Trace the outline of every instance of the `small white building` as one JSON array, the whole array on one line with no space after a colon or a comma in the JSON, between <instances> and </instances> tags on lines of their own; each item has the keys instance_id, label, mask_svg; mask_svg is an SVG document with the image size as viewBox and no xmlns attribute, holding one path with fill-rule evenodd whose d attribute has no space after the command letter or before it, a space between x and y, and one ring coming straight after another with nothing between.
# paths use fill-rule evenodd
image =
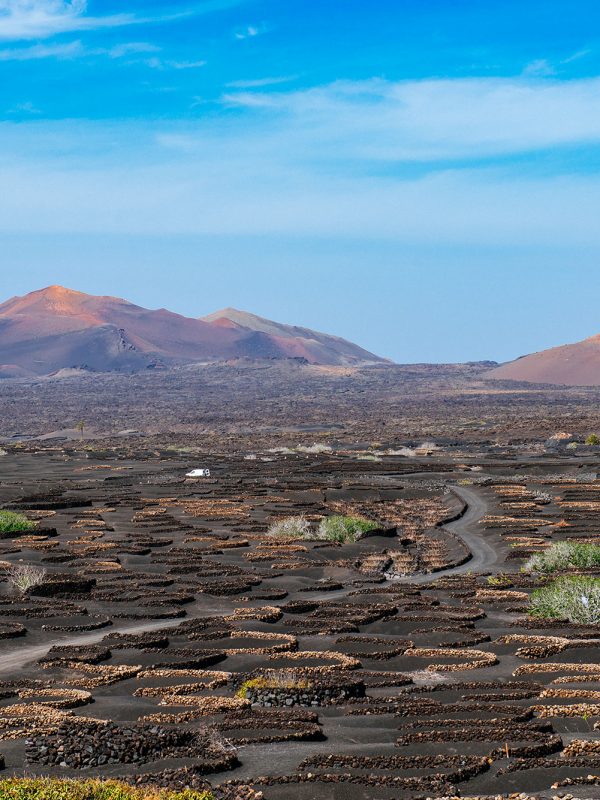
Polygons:
<instances>
[{"instance_id":1,"label":"small white building","mask_svg":"<svg viewBox=\"0 0 600 800\"><path fill-rule=\"evenodd\" d=\"M187 478L193 478L210 477L210 469L206 468L196 468L185 474Z\"/></svg>"}]
</instances>

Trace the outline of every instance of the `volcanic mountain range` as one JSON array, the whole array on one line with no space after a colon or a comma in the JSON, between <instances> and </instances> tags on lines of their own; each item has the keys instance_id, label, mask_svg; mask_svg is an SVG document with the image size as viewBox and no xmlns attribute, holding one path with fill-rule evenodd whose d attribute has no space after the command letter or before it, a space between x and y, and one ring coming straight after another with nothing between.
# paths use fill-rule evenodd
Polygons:
<instances>
[{"instance_id":1,"label":"volcanic mountain range","mask_svg":"<svg viewBox=\"0 0 600 800\"><path fill-rule=\"evenodd\" d=\"M344 339L305 328L274 322L250 313L228 308L201 318L189 318L164 309L149 310L119 298L90 295L55 285L11 299L0 305L0 378L44 376L75 369L93 372L121 371L130 372L198 363L265 359L290 360L316 365L342 366L386 365L390 362ZM544 384L600 386L600 339L600 334L578 343L553 348L508 362L481 373L482 378Z\"/></svg>"},{"instance_id":2,"label":"volcanic mountain range","mask_svg":"<svg viewBox=\"0 0 600 800\"><path fill-rule=\"evenodd\" d=\"M129 371L190 363L239 359L300 359L312 364L343 365L386 363L383 359L341 338L298 327L276 323L248 313L229 308L200 319L190 318L163 309L149 310L118 298L93 296L56 285L19 297L15 297L0 305L0 377L24 377L30 375L45 375L72 368L94 371Z\"/></svg>"}]
</instances>

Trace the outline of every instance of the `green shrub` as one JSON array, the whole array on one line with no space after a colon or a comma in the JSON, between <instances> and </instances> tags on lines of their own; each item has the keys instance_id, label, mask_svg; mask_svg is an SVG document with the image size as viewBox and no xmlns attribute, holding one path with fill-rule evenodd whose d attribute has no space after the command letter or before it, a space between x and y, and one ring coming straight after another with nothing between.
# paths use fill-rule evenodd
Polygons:
<instances>
[{"instance_id":1,"label":"green shrub","mask_svg":"<svg viewBox=\"0 0 600 800\"><path fill-rule=\"evenodd\" d=\"M496 576L488 576L487 581L488 585L496 587L508 587L512 586L512 582L509 576L505 575L500 575Z\"/></svg>"},{"instance_id":2,"label":"green shrub","mask_svg":"<svg viewBox=\"0 0 600 800\"><path fill-rule=\"evenodd\" d=\"M323 518L320 523L317 534L319 539L342 543L355 542L359 540L364 534L379 527L378 524L365 518L349 516L333 516Z\"/></svg>"},{"instance_id":3,"label":"green shrub","mask_svg":"<svg viewBox=\"0 0 600 800\"><path fill-rule=\"evenodd\" d=\"M266 687L266 681L262 678L255 678L244 681L236 693L236 696L242 699L247 699L248 693L254 690L259 690Z\"/></svg>"},{"instance_id":4,"label":"green shrub","mask_svg":"<svg viewBox=\"0 0 600 800\"><path fill-rule=\"evenodd\" d=\"M211 792L188 790L177 792L148 788L137 788L115 781L87 780L83 781L46 779L25 779L14 778L0 781L0 800L215 800Z\"/></svg>"},{"instance_id":5,"label":"green shrub","mask_svg":"<svg viewBox=\"0 0 600 800\"><path fill-rule=\"evenodd\" d=\"M346 517L340 516L324 517L315 533L306 517L287 517L276 522L269 528L269 535L279 539L310 539L314 537L332 542L356 542L366 533L380 527L377 523L363 517Z\"/></svg>"},{"instance_id":6,"label":"green shrub","mask_svg":"<svg viewBox=\"0 0 600 800\"><path fill-rule=\"evenodd\" d=\"M587 569L596 567L600 567L600 546L592 543L580 543L563 541L555 543L545 551L532 555L524 565L523 570L527 572L550 573L571 568Z\"/></svg>"},{"instance_id":7,"label":"green shrub","mask_svg":"<svg viewBox=\"0 0 600 800\"><path fill-rule=\"evenodd\" d=\"M600 438L597 434L593 433L589 435L585 441L586 446L587 445L599 445L600 443Z\"/></svg>"},{"instance_id":8,"label":"green shrub","mask_svg":"<svg viewBox=\"0 0 600 800\"><path fill-rule=\"evenodd\" d=\"M551 584L536 590L532 593L529 614L536 617L566 619L573 623L584 624L600 624L600 578L584 576L560 577Z\"/></svg>"},{"instance_id":9,"label":"green shrub","mask_svg":"<svg viewBox=\"0 0 600 800\"><path fill-rule=\"evenodd\" d=\"M273 537L287 539L306 538L310 538L311 532L309 521L302 515L297 517L288 517L280 520L271 525L268 531L268 535Z\"/></svg>"},{"instance_id":10,"label":"green shrub","mask_svg":"<svg viewBox=\"0 0 600 800\"><path fill-rule=\"evenodd\" d=\"M24 515L5 510L0 510L0 532L8 532L29 531L35 529L35 523L26 518Z\"/></svg>"}]
</instances>

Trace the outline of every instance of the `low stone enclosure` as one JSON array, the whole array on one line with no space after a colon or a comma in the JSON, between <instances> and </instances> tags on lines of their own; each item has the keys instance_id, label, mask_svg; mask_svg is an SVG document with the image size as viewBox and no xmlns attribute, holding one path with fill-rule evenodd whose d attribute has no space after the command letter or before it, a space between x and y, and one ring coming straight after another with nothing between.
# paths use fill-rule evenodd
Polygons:
<instances>
[{"instance_id":1,"label":"low stone enclosure","mask_svg":"<svg viewBox=\"0 0 600 800\"><path fill-rule=\"evenodd\" d=\"M292 670L277 672L267 670L243 679L237 692L237 696L248 700L251 704L266 708L303 706L304 707L318 707L346 703L349 699L365 697L365 685L362 679L343 672L332 672L325 676L313 676L307 671L298 671Z\"/></svg>"},{"instance_id":2,"label":"low stone enclosure","mask_svg":"<svg viewBox=\"0 0 600 800\"><path fill-rule=\"evenodd\" d=\"M534 478L519 478L491 461L466 485L463 470L446 461L425 480L422 463L400 470L397 462L364 463L304 456L295 460L255 462L250 474L244 460L224 456L209 483L187 482L178 463L166 454L152 464L132 456L102 457L101 478L88 479L94 458L69 453L58 463L50 453L38 455L41 470L56 468L50 487L41 492L36 475L21 474L18 454L0 485L2 505L30 515L38 527L2 535L0 543L0 765L6 775L117 776L133 784L214 789L216 798L282 800L378 800L508 795L521 789L543 800L559 791L588 800L596 796L600 763L600 663L597 626L529 616L530 594L552 578L520 571L528 556L559 540L597 541L595 509L600 507L600 482L582 482L537 468ZM272 523L290 516L317 520L332 514L356 515L386 526L386 533L344 544L308 538L278 539L268 533ZM11 583L11 571L23 563L41 568L41 580L22 592ZM467 544L483 538L494 556L487 561ZM476 516L468 508L472 492L485 509Z\"/></svg>"}]
</instances>

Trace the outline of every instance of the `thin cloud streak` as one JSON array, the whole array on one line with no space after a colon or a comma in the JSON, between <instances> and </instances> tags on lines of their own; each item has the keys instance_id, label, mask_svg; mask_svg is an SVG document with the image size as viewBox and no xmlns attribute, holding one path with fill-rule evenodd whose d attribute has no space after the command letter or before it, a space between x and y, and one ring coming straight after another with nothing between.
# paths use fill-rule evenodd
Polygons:
<instances>
[{"instance_id":1,"label":"thin cloud streak","mask_svg":"<svg viewBox=\"0 0 600 800\"><path fill-rule=\"evenodd\" d=\"M265 120L283 117L293 140L295 130L306 143L311 139L321 156L327 155L333 159L360 158L378 161L433 161L447 159L469 159L519 153L539 149L600 141L600 78L563 81L522 77L511 79L489 78L450 79L393 82L377 79L356 82L340 81L323 87L293 92L229 92L222 96L222 103L246 113L255 112Z\"/></svg>"},{"instance_id":2,"label":"thin cloud streak","mask_svg":"<svg viewBox=\"0 0 600 800\"><path fill-rule=\"evenodd\" d=\"M114 60L127 59L127 63L143 64L151 69L162 70L182 70L197 69L205 66L207 62L203 60L191 61L181 61L170 59L162 59L156 56L149 58L131 58L135 56L144 56L161 52L162 48L153 44L145 42L126 42L110 48L86 47L81 41L77 40L69 43L52 45L39 44L23 48L17 48L0 50L0 62L40 60L53 58L59 60L69 60L99 57L106 57Z\"/></svg>"},{"instance_id":3,"label":"thin cloud streak","mask_svg":"<svg viewBox=\"0 0 600 800\"><path fill-rule=\"evenodd\" d=\"M584 48L556 61L552 61L546 58L538 58L528 63L523 70L522 75L542 77L555 76L562 72L562 67L569 65L586 57L592 53L591 48Z\"/></svg>"},{"instance_id":4,"label":"thin cloud streak","mask_svg":"<svg viewBox=\"0 0 600 800\"><path fill-rule=\"evenodd\" d=\"M0 40L13 41L48 38L63 33L121 27L130 25L163 23L214 12L239 5L245 0L214 0L197 5L180 12L165 12L157 15L139 16L129 13L116 14L104 16L86 16L88 5L87 0L0 0Z\"/></svg>"},{"instance_id":5,"label":"thin cloud streak","mask_svg":"<svg viewBox=\"0 0 600 800\"><path fill-rule=\"evenodd\" d=\"M110 48L93 48L85 47L81 40L67 43L51 45L40 44L22 48L16 48L0 50L0 61L24 61L54 58L61 60L69 60L86 57L99 56L106 56L112 59L117 59L136 54L143 54L160 52L161 48L150 43L140 42L129 42L120 44Z\"/></svg>"},{"instance_id":6,"label":"thin cloud streak","mask_svg":"<svg viewBox=\"0 0 600 800\"><path fill-rule=\"evenodd\" d=\"M64 59L73 59L81 56L85 51L81 41L74 41L65 44L47 45L38 44L29 47L8 49L0 50L0 61L22 61L37 60L49 58Z\"/></svg>"},{"instance_id":7,"label":"thin cloud streak","mask_svg":"<svg viewBox=\"0 0 600 800\"><path fill-rule=\"evenodd\" d=\"M300 76L296 75L288 75L290 76L267 77L258 79L242 80L238 80L227 83L227 88L243 89L262 88L269 86L287 83L295 80Z\"/></svg>"},{"instance_id":8,"label":"thin cloud streak","mask_svg":"<svg viewBox=\"0 0 600 800\"><path fill-rule=\"evenodd\" d=\"M0 39L9 40L44 38L60 33L133 24L137 21L135 16L130 14L121 14L102 17L84 17L87 7L87 0L0 0Z\"/></svg>"}]
</instances>

